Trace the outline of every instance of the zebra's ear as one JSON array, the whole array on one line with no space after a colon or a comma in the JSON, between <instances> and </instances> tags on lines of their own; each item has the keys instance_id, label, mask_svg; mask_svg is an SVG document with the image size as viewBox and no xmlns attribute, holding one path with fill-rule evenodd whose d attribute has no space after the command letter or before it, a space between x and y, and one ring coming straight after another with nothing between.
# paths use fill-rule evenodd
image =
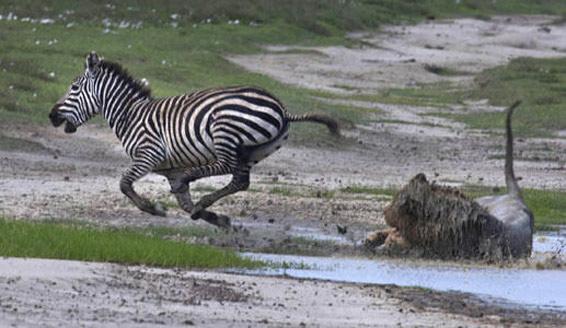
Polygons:
<instances>
[{"instance_id":1,"label":"zebra's ear","mask_svg":"<svg viewBox=\"0 0 566 328\"><path fill-rule=\"evenodd\" d=\"M92 51L87 55L86 60L86 66L90 73L94 73L96 72L101 61L101 60L97 54L93 51Z\"/></svg>"}]
</instances>

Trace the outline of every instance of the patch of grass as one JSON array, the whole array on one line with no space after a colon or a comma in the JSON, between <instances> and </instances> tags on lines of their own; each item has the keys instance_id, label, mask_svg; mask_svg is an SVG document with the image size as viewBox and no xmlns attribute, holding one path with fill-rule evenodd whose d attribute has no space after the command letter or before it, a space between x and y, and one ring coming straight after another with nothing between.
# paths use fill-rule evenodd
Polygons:
<instances>
[{"instance_id":1,"label":"patch of grass","mask_svg":"<svg viewBox=\"0 0 566 328\"><path fill-rule=\"evenodd\" d=\"M470 73L468 72L453 69L436 65L428 64L427 63L424 67L426 71L427 71L433 74L443 76L455 76L470 75Z\"/></svg>"},{"instance_id":2,"label":"patch of grass","mask_svg":"<svg viewBox=\"0 0 566 328\"><path fill-rule=\"evenodd\" d=\"M261 263L240 257L234 252L208 246L192 245L163 239L138 232L123 230L103 230L80 226L42 222L31 222L0 219L0 256L43 258L109 262L128 264L138 264L167 267L202 268L247 267L258 267Z\"/></svg>"},{"instance_id":3,"label":"patch of grass","mask_svg":"<svg viewBox=\"0 0 566 328\"><path fill-rule=\"evenodd\" d=\"M168 239L174 238L184 240L182 239L195 238L211 237L218 233L212 227L194 226L182 227L178 228L161 226L155 226L142 229L136 232L139 232L152 237L157 237L161 239L167 238Z\"/></svg>"},{"instance_id":4,"label":"patch of grass","mask_svg":"<svg viewBox=\"0 0 566 328\"><path fill-rule=\"evenodd\" d=\"M545 225L562 225L566 224L566 192L548 191L542 190L526 189L524 192L525 201L535 215L535 227L538 228Z\"/></svg>"},{"instance_id":5,"label":"patch of grass","mask_svg":"<svg viewBox=\"0 0 566 328\"><path fill-rule=\"evenodd\" d=\"M488 99L492 105L507 106L519 98L523 103L514 114L513 121L513 128L518 135L529 136L547 137L552 135L557 131L566 129L566 112L563 105L566 101L566 58L541 59L529 58L520 58L512 60L509 64L484 71L475 80L475 88L467 93L467 98L478 99ZM491 113L450 114L451 117L462 121L473 128L482 129L502 130L504 126L504 112Z\"/></svg>"},{"instance_id":6,"label":"patch of grass","mask_svg":"<svg viewBox=\"0 0 566 328\"><path fill-rule=\"evenodd\" d=\"M319 190L313 191L310 193L311 197L320 198L330 199L335 197L336 193L335 190L323 189L325 190Z\"/></svg>"},{"instance_id":7,"label":"patch of grass","mask_svg":"<svg viewBox=\"0 0 566 328\"><path fill-rule=\"evenodd\" d=\"M301 196L301 194L289 188L281 187L273 187L269 192L270 194L274 194L288 197L293 196Z\"/></svg>"},{"instance_id":8,"label":"patch of grass","mask_svg":"<svg viewBox=\"0 0 566 328\"><path fill-rule=\"evenodd\" d=\"M469 96L459 87L449 82L442 82L440 83L434 83L419 85L409 88L394 88L376 92L375 94L362 94L349 96L348 99L379 103L405 105L437 107L444 107L448 104L459 103Z\"/></svg>"},{"instance_id":9,"label":"patch of grass","mask_svg":"<svg viewBox=\"0 0 566 328\"><path fill-rule=\"evenodd\" d=\"M351 185L353 186L348 186L344 188L341 188L340 191L345 193L362 194L379 195L394 196L398 191L398 190L391 188L383 188L375 187L360 185Z\"/></svg>"},{"instance_id":10,"label":"patch of grass","mask_svg":"<svg viewBox=\"0 0 566 328\"><path fill-rule=\"evenodd\" d=\"M321 189L309 188L310 190L303 192L304 191L293 189L295 188L281 187L278 186L273 188L269 192L270 194L274 194L289 197L301 197L322 198L331 199L336 195L336 191L328 189Z\"/></svg>"}]
</instances>

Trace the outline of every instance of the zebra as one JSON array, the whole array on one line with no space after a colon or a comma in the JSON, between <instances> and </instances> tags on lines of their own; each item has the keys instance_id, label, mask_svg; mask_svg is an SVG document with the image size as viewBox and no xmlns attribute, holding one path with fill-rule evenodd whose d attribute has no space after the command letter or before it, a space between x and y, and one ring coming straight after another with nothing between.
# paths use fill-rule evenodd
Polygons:
<instances>
[{"instance_id":1,"label":"zebra","mask_svg":"<svg viewBox=\"0 0 566 328\"><path fill-rule=\"evenodd\" d=\"M281 147L289 137L289 122L310 121L325 124L333 135L340 136L338 121L327 115L318 113L295 115L288 112L277 98L261 88L249 86L239 86L207 89L172 97L154 98L147 84L133 78L121 65L104 59L93 51L87 55L84 73L73 80L65 95L56 102L49 115L51 123L57 128L65 123L64 132L71 133L96 114L100 113L121 142L132 163L120 178L120 189L141 211L164 217L166 213L159 203L153 203L136 193L133 187L134 182L151 172L165 176L180 207L189 214L194 221L200 219L226 229L231 226L230 217L206 210L216 201L231 194L248 189L250 182L250 171L253 166ZM224 187L201 197L195 205L192 200L189 189L190 183L200 178L232 174L232 180Z\"/></svg>"}]
</instances>

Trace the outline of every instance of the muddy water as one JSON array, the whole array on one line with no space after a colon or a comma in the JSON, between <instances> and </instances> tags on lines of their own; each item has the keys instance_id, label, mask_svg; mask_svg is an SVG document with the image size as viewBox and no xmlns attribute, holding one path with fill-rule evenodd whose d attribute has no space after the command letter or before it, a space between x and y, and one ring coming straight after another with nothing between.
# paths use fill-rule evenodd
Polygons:
<instances>
[{"instance_id":1,"label":"muddy water","mask_svg":"<svg viewBox=\"0 0 566 328\"><path fill-rule=\"evenodd\" d=\"M401 286L417 286L442 291L456 291L472 293L499 304L513 306L518 304L562 311L566 311L566 270L541 270L514 268L499 268L479 266L475 267L442 264L438 262L420 262L386 259L356 259L313 257L286 255L247 253L244 256L280 264L286 263L286 269L264 269L247 272L252 274L283 275L299 278L308 278L360 283L393 284ZM536 254L545 253L566 253L566 229L556 232L547 232L534 235L534 250ZM309 231L307 236L318 239L325 239L315 231Z\"/></svg>"}]
</instances>

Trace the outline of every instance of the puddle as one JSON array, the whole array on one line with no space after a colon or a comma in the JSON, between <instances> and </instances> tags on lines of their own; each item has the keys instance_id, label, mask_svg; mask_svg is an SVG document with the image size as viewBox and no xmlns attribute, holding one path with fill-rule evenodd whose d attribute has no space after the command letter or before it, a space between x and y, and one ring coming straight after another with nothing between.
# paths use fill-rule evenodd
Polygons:
<instances>
[{"instance_id":1,"label":"puddle","mask_svg":"<svg viewBox=\"0 0 566 328\"><path fill-rule=\"evenodd\" d=\"M560 270L505 269L489 267L478 267L474 268L433 264L411 263L398 260L379 260L331 258L249 253L245 253L244 256L280 264L289 264L286 269L267 269L244 271L251 274L283 275L299 278L307 278L346 282L384 284L394 284L400 286L417 286L442 291L458 291L472 293L482 298L507 306L525 305L540 308L564 311L566 307L566 271Z\"/></svg>"},{"instance_id":2,"label":"puddle","mask_svg":"<svg viewBox=\"0 0 566 328\"><path fill-rule=\"evenodd\" d=\"M537 233L535 234L533 240L533 251L536 253L557 253L562 254L566 253L566 229L561 229L560 231Z\"/></svg>"}]
</instances>

